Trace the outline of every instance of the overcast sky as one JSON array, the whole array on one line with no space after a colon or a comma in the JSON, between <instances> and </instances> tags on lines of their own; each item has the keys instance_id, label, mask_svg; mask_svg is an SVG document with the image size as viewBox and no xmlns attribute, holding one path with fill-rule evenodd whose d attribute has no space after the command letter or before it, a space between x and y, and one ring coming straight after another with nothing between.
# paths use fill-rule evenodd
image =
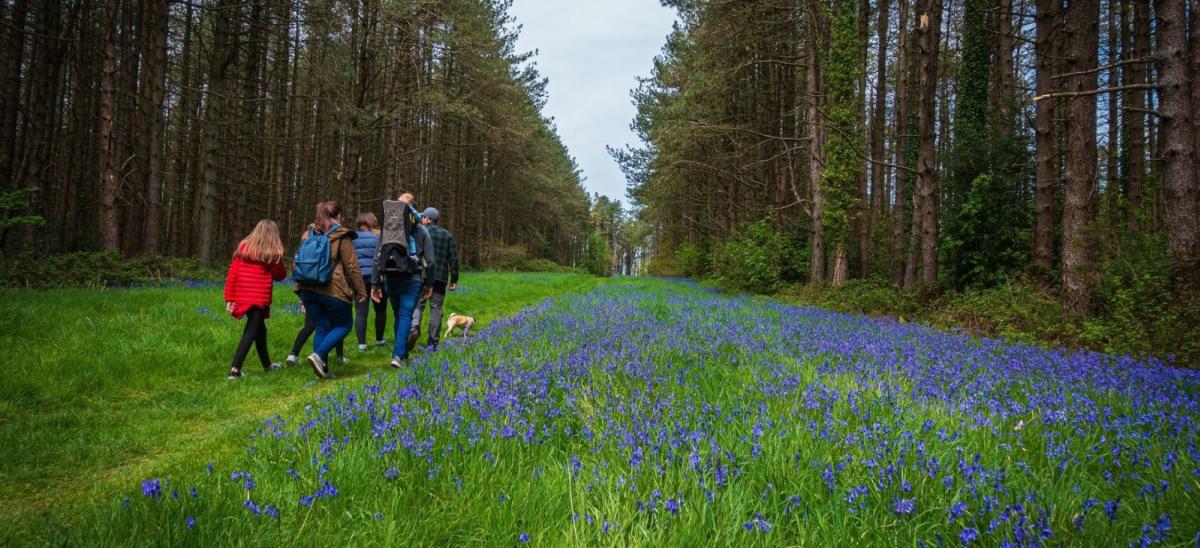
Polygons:
<instances>
[{"instance_id":1,"label":"overcast sky","mask_svg":"<svg viewBox=\"0 0 1200 548\"><path fill-rule=\"evenodd\" d=\"M510 13L522 27L517 46L520 51L538 51L535 59L539 72L550 80L545 115L553 118L562 139L582 170L587 190L625 201L626 182L617 165L606 152L605 145L620 147L637 140L628 127L635 113L629 93L636 85L636 76L648 76L675 18L674 10L662 7L659 0L514 0Z\"/></svg>"}]
</instances>

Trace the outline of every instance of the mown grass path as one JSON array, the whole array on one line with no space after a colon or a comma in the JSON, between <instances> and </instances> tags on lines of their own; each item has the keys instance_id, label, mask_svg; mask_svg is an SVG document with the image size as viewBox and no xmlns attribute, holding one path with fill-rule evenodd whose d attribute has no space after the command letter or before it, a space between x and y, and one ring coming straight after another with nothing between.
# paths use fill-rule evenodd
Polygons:
<instances>
[{"instance_id":1,"label":"mown grass path","mask_svg":"<svg viewBox=\"0 0 1200 548\"><path fill-rule=\"evenodd\" d=\"M0 543L47 534L49 527L71 523L96 500L107 500L144 477L195 471L211 460L224 461L245 451L245 439L266 419L277 414L294 415L321 395L333 393L345 386L361 386L367 373L385 370L391 347L358 353L353 334L345 342L350 365L335 365L338 381L318 384L305 366L266 375L258 367L254 353L247 359L247 378L236 382L223 379L242 327L224 313L220 287L173 287L107 290L0 291L0 346L9 358L0 383ZM461 289L447 296L447 311L474 315L481 326L552 297L593 288L599 280L577 274L466 274ZM290 287L277 285L272 319L268 323L272 359L282 363L303 320Z\"/></svg>"}]
</instances>

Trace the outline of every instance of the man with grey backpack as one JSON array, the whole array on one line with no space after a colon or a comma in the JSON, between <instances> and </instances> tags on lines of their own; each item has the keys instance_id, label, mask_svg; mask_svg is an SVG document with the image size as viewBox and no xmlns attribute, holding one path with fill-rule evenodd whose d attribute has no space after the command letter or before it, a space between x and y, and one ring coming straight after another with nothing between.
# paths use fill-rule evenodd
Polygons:
<instances>
[{"instance_id":1,"label":"man with grey backpack","mask_svg":"<svg viewBox=\"0 0 1200 548\"><path fill-rule=\"evenodd\" d=\"M431 296L423 298L417 303L412 321L412 329L409 334L409 348L411 349L420 335L420 328L425 307L429 304L430 312L429 331L426 348L431 351L437 349L444 302L447 290L452 291L456 289L459 276L459 267L456 241L451 233L440 226L440 212L431 206L422 212L422 223L429 234L435 250L436 261L430 264L426 270L430 272L429 276L433 281Z\"/></svg>"},{"instance_id":2,"label":"man with grey backpack","mask_svg":"<svg viewBox=\"0 0 1200 548\"><path fill-rule=\"evenodd\" d=\"M395 323L393 352L390 364L392 368L402 368L409 358L407 338L418 299L429 297L433 289L433 281L428 266L436 261L434 246L427 230L420 223L420 215L412 205L413 199L411 194L405 193L397 201L384 201L383 206L382 227L379 250L375 258L371 283L373 288L371 298L378 304L386 295L392 306Z\"/></svg>"}]
</instances>

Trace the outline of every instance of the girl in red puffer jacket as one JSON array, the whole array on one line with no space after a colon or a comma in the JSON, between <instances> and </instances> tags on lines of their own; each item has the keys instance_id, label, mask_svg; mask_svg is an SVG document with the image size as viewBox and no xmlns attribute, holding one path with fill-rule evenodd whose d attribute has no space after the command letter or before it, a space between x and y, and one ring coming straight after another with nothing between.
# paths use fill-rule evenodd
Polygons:
<instances>
[{"instance_id":1,"label":"girl in red puffer jacket","mask_svg":"<svg viewBox=\"0 0 1200 548\"><path fill-rule=\"evenodd\" d=\"M228 379L238 379L242 377L241 369L252 342L256 349L263 367L268 372L281 367L270 361L267 345L267 331L265 320L269 318L272 299L273 282L284 279L287 273L283 263L284 250L276 223L270 220L261 220L250 234L241 241L231 263L225 285L226 310L238 320L245 316L247 320L241 340L235 353Z\"/></svg>"}]
</instances>

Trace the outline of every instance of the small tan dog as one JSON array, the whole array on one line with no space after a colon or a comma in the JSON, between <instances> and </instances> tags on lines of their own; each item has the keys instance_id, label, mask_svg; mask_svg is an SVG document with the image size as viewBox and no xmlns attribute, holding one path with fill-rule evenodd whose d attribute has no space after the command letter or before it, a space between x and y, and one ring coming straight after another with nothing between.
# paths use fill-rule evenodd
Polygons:
<instances>
[{"instance_id":1,"label":"small tan dog","mask_svg":"<svg viewBox=\"0 0 1200 548\"><path fill-rule=\"evenodd\" d=\"M443 338L449 338L455 328L463 328L463 338L467 337L470 328L474 325L475 321L473 317L461 315L455 313L451 313L446 323L447 327Z\"/></svg>"}]
</instances>

